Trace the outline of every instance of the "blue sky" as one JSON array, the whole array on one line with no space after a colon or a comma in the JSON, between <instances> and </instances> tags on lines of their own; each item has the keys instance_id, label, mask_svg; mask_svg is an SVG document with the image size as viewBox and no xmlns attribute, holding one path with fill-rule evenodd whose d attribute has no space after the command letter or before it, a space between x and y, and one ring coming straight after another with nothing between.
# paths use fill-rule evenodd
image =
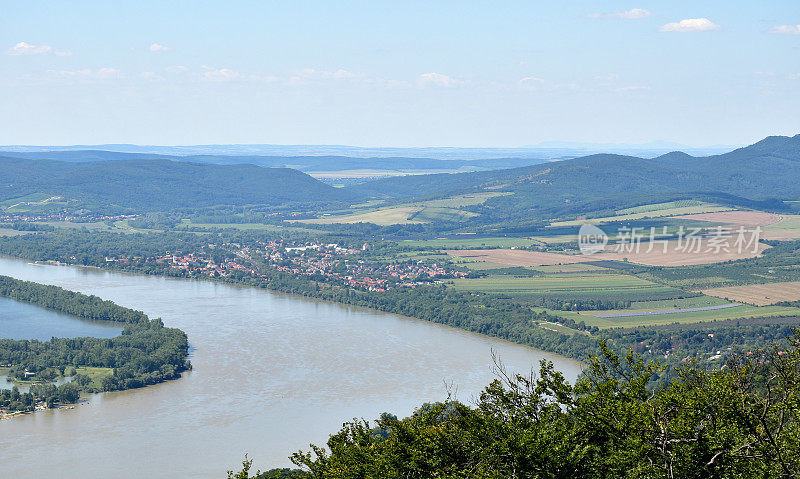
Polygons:
<instances>
[{"instance_id":1,"label":"blue sky","mask_svg":"<svg viewBox=\"0 0 800 479\"><path fill-rule=\"evenodd\" d=\"M800 134L800 1L520 1L397 1L393 2L225 1L48 2L0 0L0 144L89 144L96 143L195 144L221 143L342 144L366 146L523 146L551 140L632 143L666 140L697 146L749 143L769 134Z\"/></svg>"}]
</instances>

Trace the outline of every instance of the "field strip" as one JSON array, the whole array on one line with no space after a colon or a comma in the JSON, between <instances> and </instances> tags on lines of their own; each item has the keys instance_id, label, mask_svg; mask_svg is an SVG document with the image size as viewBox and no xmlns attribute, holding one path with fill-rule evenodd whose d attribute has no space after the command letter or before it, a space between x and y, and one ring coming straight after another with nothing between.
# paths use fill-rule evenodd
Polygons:
<instances>
[{"instance_id":1,"label":"field strip","mask_svg":"<svg viewBox=\"0 0 800 479\"><path fill-rule=\"evenodd\" d=\"M702 291L706 295L718 297L753 304L759 306L763 306L782 301L793 301L800 300L800 282L794 282L771 283L715 288Z\"/></svg>"},{"instance_id":2,"label":"field strip","mask_svg":"<svg viewBox=\"0 0 800 479\"><path fill-rule=\"evenodd\" d=\"M705 221L740 226L748 227L767 226L778 222L782 220L781 216L775 214L757 211L750 211L734 210L736 211L714 212L709 213L689 214L673 217L681 219Z\"/></svg>"},{"instance_id":3,"label":"field strip","mask_svg":"<svg viewBox=\"0 0 800 479\"><path fill-rule=\"evenodd\" d=\"M781 220L765 227L762 236L764 239L779 240L791 240L800 239L800 215L787 215L781 215Z\"/></svg>"},{"instance_id":4,"label":"field strip","mask_svg":"<svg viewBox=\"0 0 800 479\"><path fill-rule=\"evenodd\" d=\"M740 252L736 247L737 236L733 236L725 239L725 248L713 248L712 239L703 238L696 240L691 248L680 249L680 242L671 240L658 244L640 243L632 245L624 245L626 249L632 249L633 251L622 252L610 251L613 247L609 245L606 251L588 255L552 253L535 251L502 249L466 250L444 250L448 255L486 261L513 266L525 266L529 267L602 261L620 261L652 266L683 266L715 263L757 257L770 246L761 243L757 244L757 252L750 246Z\"/></svg>"},{"instance_id":5,"label":"field strip","mask_svg":"<svg viewBox=\"0 0 800 479\"><path fill-rule=\"evenodd\" d=\"M594 224L601 224L614 222L639 220L670 217L679 218L684 217L677 215L692 216L702 214L714 214L718 212L730 211L729 207L710 205L698 205L696 206L675 207L667 209L650 211L638 213L632 213L606 217L564 221L557 221L550 224L551 227L557 227L580 226L585 223Z\"/></svg>"},{"instance_id":6,"label":"field strip","mask_svg":"<svg viewBox=\"0 0 800 479\"><path fill-rule=\"evenodd\" d=\"M618 317L641 316L661 315L666 314L684 313L704 311L724 309L741 306L739 303L727 304L714 306L694 308L676 309L669 310L651 311L642 312L620 313L600 315L593 315L594 317L601 318L614 318Z\"/></svg>"},{"instance_id":7,"label":"field strip","mask_svg":"<svg viewBox=\"0 0 800 479\"><path fill-rule=\"evenodd\" d=\"M444 252L450 255L478 260L482 260L510 266L541 266L578 263L590 261L595 259L586 256L570 255L532 251L504 249L487 249L485 250L445 250Z\"/></svg>"}]
</instances>

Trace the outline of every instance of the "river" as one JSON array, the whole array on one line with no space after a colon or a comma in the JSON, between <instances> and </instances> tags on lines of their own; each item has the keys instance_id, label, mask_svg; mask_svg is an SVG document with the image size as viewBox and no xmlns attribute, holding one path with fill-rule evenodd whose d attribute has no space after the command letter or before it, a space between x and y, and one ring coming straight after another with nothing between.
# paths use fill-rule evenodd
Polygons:
<instances>
[{"instance_id":1,"label":"river","mask_svg":"<svg viewBox=\"0 0 800 479\"><path fill-rule=\"evenodd\" d=\"M123 328L120 325L103 321L95 321L87 320L42 308L37 306L0 297L0 337L14 339L35 339L46 341L53 337L67 338L93 336L91 337L109 338L119 335Z\"/></svg>"},{"instance_id":2,"label":"river","mask_svg":"<svg viewBox=\"0 0 800 479\"><path fill-rule=\"evenodd\" d=\"M72 409L51 410L0 421L0 477L119 478L224 478L226 469L236 468L247 452L260 469L289 466L288 455L312 442L321 444L346 421L358 416L372 420L385 410L404 417L423 402L445 399L449 385L457 399L469 402L493 377L490 353L493 348L510 370L526 372L547 357L572 382L580 372L580 364L556 355L440 325L379 312L256 289L198 281L108 272L89 268L32 264L26 261L0 256L0 274L92 294L163 319L166 325L184 329L189 337L193 370L177 380L142 389L94 395L85 404Z\"/></svg>"}]
</instances>

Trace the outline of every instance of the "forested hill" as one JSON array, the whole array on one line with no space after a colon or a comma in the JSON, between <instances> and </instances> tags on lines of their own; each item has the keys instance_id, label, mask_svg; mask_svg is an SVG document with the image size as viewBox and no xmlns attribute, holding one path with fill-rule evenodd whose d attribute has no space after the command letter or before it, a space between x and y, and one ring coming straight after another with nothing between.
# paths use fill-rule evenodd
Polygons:
<instances>
[{"instance_id":1,"label":"forested hill","mask_svg":"<svg viewBox=\"0 0 800 479\"><path fill-rule=\"evenodd\" d=\"M181 162L204 163L223 165L240 164L250 164L263 167L285 167L307 172L356 170L381 170L402 171L425 170L448 170L477 171L518 167L544 163L551 157L543 152L534 157L506 157L483 159L449 159L393 156L389 157L356 157L337 155L309 155L287 156L265 155L234 155L202 154L185 156L100 150L69 150L63 151L4 152L2 156L28 159L79 162L143 159L163 159Z\"/></svg>"},{"instance_id":2,"label":"forested hill","mask_svg":"<svg viewBox=\"0 0 800 479\"><path fill-rule=\"evenodd\" d=\"M79 163L0 157L0 201L16 198L35 193L60 196L70 200L144 210L163 210L182 207L255 204L280 205L298 203L346 202L353 198L354 193L331 187L299 171L286 168L263 168L248 164L218 165L180 162L158 159L83 162Z\"/></svg>"},{"instance_id":3,"label":"forested hill","mask_svg":"<svg viewBox=\"0 0 800 479\"><path fill-rule=\"evenodd\" d=\"M567 202L584 201L621 194L640 194L702 192L726 193L756 199L800 197L800 135L792 137L770 137L753 145L720 155L696 158L678 151L650 159L618 155L600 154L546 164L496 171L387 178L353 186L349 190L363 194L396 198L436 196L476 191L509 191L517 193L532 201L545 198Z\"/></svg>"}]
</instances>

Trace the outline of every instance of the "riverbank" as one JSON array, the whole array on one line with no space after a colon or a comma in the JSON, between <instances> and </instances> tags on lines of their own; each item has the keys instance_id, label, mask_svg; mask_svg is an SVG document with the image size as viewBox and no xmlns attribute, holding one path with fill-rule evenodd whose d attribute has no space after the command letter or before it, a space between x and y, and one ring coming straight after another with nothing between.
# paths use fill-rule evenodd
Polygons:
<instances>
[{"instance_id":1,"label":"riverbank","mask_svg":"<svg viewBox=\"0 0 800 479\"><path fill-rule=\"evenodd\" d=\"M78 406L85 404L88 404L88 401L80 401L73 404L65 405L58 405L49 407L45 404L37 404L34 411L22 411L6 412L0 409L0 421L12 419L16 417L20 417L34 414L41 411L65 409L70 410L74 409Z\"/></svg>"},{"instance_id":2,"label":"riverbank","mask_svg":"<svg viewBox=\"0 0 800 479\"><path fill-rule=\"evenodd\" d=\"M16 279L8 276L0 276L0 296L82 318L124 324L125 328L120 335L109 338L82 337L74 338L52 338L47 341L0 339L0 362L15 368L19 372L24 372L24 380L50 379L64 375L68 368L73 380L56 387L45 386L30 389L37 399L46 400L49 405L55 402L74 402L77 398L77 391L92 392L133 389L181 377L181 372L192 368L188 360L188 338L184 332L175 328L166 328L160 319L151 319L142 312L120 306L111 301L50 285ZM18 399L6 397L5 401L16 409L21 409ZM31 398L27 397L27 404L31 405Z\"/></svg>"},{"instance_id":3,"label":"riverbank","mask_svg":"<svg viewBox=\"0 0 800 479\"><path fill-rule=\"evenodd\" d=\"M344 288L331 284L300 278L279 271L265 271L259 276L240 274L224 276L198 275L187 275L181 270L141 268L131 264L104 261L101 265L71 264L67 266L97 270L206 281L230 285L262 289L389 313L445 325L480 334L505 340L583 362L598 352L597 339L590 334L577 334L567 333L565 328L556 329L541 327L536 323L560 323L564 319L545 312L531 312L530 308L495 296L458 292L443 286L422 286L414 288L397 288L381 292ZM44 260L34 264L46 264Z\"/></svg>"},{"instance_id":4,"label":"riverbank","mask_svg":"<svg viewBox=\"0 0 800 479\"><path fill-rule=\"evenodd\" d=\"M287 456L312 442L322 443L346 421L358 416L370 420L387 411L404 418L422 403L447 399L449 383L454 396L468 402L495 378L490 352L495 351L509 370L527 374L543 360L551 361L570 383L580 374L581 364L563 357L482 335L411 318L256 288L206 281L186 281L161 276L133 274L67 266L32 265L27 261L0 257L0 274L41 283L48 283L137 309L187 333L192 344L191 359L194 369L177 381L168 381L152 387L87 396L89 407L21 416L0 424L0 477L55 477L70 479L105 476L123 479L164 476L164 471L180 470L183 476L204 479L219 479L246 451L257 459L256 469L289 466Z\"/></svg>"}]
</instances>

